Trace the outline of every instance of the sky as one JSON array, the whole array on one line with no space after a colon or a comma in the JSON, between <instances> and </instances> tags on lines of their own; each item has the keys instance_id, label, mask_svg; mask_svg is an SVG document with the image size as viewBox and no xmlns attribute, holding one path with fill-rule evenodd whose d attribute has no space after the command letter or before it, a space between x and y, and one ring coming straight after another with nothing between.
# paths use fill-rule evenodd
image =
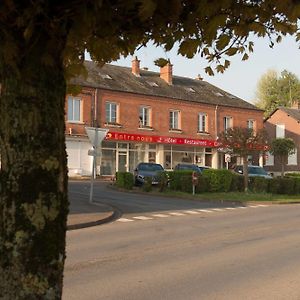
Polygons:
<instances>
[{"instance_id":1,"label":"sky","mask_svg":"<svg viewBox=\"0 0 300 300\"><path fill-rule=\"evenodd\" d=\"M169 59L173 65L173 74L180 76L194 78L199 74L206 81L226 91L251 103L255 102L255 97L257 84L262 75L271 69L275 70L279 73L285 69L295 74L300 80L300 43L296 43L294 38L289 37L285 37L281 43L275 45L273 49L269 47L267 39L253 39L254 43L254 53L252 53L247 61L242 61L239 55L231 57L231 66L222 74L215 74L214 77L206 75L204 69L208 63L199 56L197 56L192 59L188 59L177 54L176 49L166 53L162 48L157 48L152 45L138 50L135 54L141 62L140 63L141 68L147 67L152 71L159 72L159 68L153 64L154 60L161 57ZM117 65L130 67L133 56L130 56L111 63Z\"/></svg>"}]
</instances>

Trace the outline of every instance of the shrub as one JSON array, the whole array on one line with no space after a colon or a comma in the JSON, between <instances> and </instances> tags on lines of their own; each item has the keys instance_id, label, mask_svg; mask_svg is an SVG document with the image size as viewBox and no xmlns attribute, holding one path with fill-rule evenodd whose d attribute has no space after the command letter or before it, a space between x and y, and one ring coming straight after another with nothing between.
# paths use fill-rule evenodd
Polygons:
<instances>
[{"instance_id":1,"label":"shrub","mask_svg":"<svg viewBox=\"0 0 300 300\"><path fill-rule=\"evenodd\" d=\"M291 173L285 173L285 177L300 177L300 173L298 172L295 172Z\"/></svg>"},{"instance_id":2,"label":"shrub","mask_svg":"<svg viewBox=\"0 0 300 300\"><path fill-rule=\"evenodd\" d=\"M128 172L117 172L116 175L116 185L121 188L130 189L132 189L134 184L134 177L132 173Z\"/></svg>"},{"instance_id":3,"label":"shrub","mask_svg":"<svg viewBox=\"0 0 300 300\"><path fill-rule=\"evenodd\" d=\"M166 189L168 185L169 177L167 173L168 172L161 172L159 175L159 181L158 188L159 186L159 191L162 192Z\"/></svg>"},{"instance_id":4,"label":"shrub","mask_svg":"<svg viewBox=\"0 0 300 300\"><path fill-rule=\"evenodd\" d=\"M249 189L254 192L257 193L266 192L264 193L268 192L268 189L269 179L268 179L261 177L251 177L250 180Z\"/></svg>"},{"instance_id":5,"label":"shrub","mask_svg":"<svg viewBox=\"0 0 300 300\"><path fill-rule=\"evenodd\" d=\"M278 177L276 177L269 180L269 189L268 191L273 194L278 194L280 191L280 183L279 179L281 178Z\"/></svg>"},{"instance_id":6,"label":"shrub","mask_svg":"<svg viewBox=\"0 0 300 300\"><path fill-rule=\"evenodd\" d=\"M295 182L294 178L284 177L279 179L280 181L280 193L283 194L287 194L292 195L290 194L295 194Z\"/></svg>"},{"instance_id":7,"label":"shrub","mask_svg":"<svg viewBox=\"0 0 300 300\"><path fill-rule=\"evenodd\" d=\"M244 176L238 175L233 173L232 175L232 179L230 189L230 191L236 191L243 192L244 190Z\"/></svg>"},{"instance_id":8,"label":"shrub","mask_svg":"<svg viewBox=\"0 0 300 300\"><path fill-rule=\"evenodd\" d=\"M202 175L204 174L199 174L198 178L198 182L196 186L196 193L203 193L208 191L208 179L204 176Z\"/></svg>"},{"instance_id":9,"label":"shrub","mask_svg":"<svg viewBox=\"0 0 300 300\"><path fill-rule=\"evenodd\" d=\"M191 191L192 189L192 175L193 171L189 170L178 170L168 173L170 177L170 189L180 191Z\"/></svg>"},{"instance_id":10,"label":"shrub","mask_svg":"<svg viewBox=\"0 0 300 300\"><path fill-rule=\"evenodd\" d=\"M300 194L300 178L294 178L294 186L295 194Z\"/></svg>"},{"instance_id":11,"label":"shrub","mask_svg":"<svg viewBox=\"0 0 300 300\"><path fill-rule=\"evenodd\" d=\"M208 169L203 172L203 176L207 179L208 183L208 190L211 192L228 192L230 189L233 175L231 171L223 169Z\"/></svg>"},{"instance_id":12,"label":"shrub","mask_svg":"<svg viewBox=\"0 0 300 300\"><path fill-rule=\"evenodd\" d=\"M143 186L142 187L143 191L148 192L150 192L152 189L152 178L150 177L145 177Z\"/></svg>"}]
</instances>

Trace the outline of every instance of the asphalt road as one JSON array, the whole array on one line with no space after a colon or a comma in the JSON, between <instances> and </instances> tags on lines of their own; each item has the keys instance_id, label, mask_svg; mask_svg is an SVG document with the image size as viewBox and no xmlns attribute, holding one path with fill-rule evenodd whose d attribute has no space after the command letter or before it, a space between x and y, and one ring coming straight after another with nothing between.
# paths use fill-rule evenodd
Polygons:
<instances>
[{"instance_id":1,"label":"asphalt road","mask_svg":"<svg viewBox=\"0 0 300 300\"><path fill-rule=\"evenodd\" d=\"M136 195L119 193L115 191L104 192L105 188L102 184L98 191L111 204L116 205L121 204L124 215L116 222L100 226L68 232L67 237L67 257L65 271L63 300L122 299L126 300L145 299L231 299L272 299L292 300L300 299L300 205L294 205L241 207L232 205L218 208L214 205L204 204L206 208L196 202L183 200L147 198ZM84 184L76 190L80 194Z\"/></svg>"}]
</instances>

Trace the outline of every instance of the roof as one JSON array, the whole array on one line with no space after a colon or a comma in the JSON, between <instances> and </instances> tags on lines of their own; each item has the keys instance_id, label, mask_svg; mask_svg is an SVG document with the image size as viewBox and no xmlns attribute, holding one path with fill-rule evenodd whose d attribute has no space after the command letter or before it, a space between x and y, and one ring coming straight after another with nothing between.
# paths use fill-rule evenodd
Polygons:
<instances>
[{"instance_id":1,"label":"roof","mask_svg":"<svg viewBox=\"0 0 300 300\"><path fill-rule=\"evenodd\" d=\"M271 114L265 121L267 121L276 111L280 110L284 112L290 116L291 117L295 119L295 120L300 122L300 110L294 108L278 107L278 108L274 110Z\"/></svg>"},{"instance_id":2,"label":"roof","mask_svg":"<svg viewBox=\"0 0 300 300\"><path fill-rule=\"evenodd\" d=\"M79 76L71 80L71 83L82 86L104 89L115 91L126 92L145 95L163 97L185 101L189 101L214 105L228 106L261 111L261 110L246 101L231 94L204 81L185 77L173 76L173 84L171 85L167 84L164 80L160 78L160 74L156 72L148 71L141 69L139 77L131 73L131 68L118 66L107 64L100 68L97 64L91 61L85 61L85 66L87 70L87 77Z\"/></svg>"}]
</instances>

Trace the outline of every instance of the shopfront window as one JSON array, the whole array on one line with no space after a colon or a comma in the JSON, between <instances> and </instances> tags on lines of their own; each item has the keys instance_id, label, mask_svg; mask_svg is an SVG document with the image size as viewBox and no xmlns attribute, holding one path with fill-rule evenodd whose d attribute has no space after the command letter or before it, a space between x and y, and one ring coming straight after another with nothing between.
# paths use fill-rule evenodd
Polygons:
<instances>
[{"instance_id":1,"label":"shopfront window","mask_svg":"<svg viewBox=\"0 0 300 300\"><path fill-rule=\"evenodd\" d=\"M102 149L101 163L100 170L100 174L103 175L114 175L116 172L116 150L109 149L111 150Z\"/></svg>"}]
</instances>

